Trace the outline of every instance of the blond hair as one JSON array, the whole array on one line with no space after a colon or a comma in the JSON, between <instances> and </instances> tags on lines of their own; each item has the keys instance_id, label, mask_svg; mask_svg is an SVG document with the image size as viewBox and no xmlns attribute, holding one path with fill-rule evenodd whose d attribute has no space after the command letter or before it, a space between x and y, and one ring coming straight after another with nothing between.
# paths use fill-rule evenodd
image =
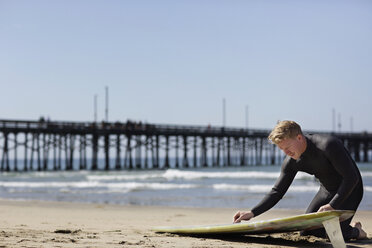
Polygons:
<instances>
[{"instance_id":1,"label":"blond hair","mask_svg":"<svg viewBox=\"0 0 372 248\"><path fill-rule=\"evenodd\" d=\"M273 129L268 137L268 138L272 143L277 144L281 142L283 140L287 138L293 138L300 134L303 135L300 125L293 121L285 120L283 121L278 121L277 125Z\"/></svg>"}]
</instances>

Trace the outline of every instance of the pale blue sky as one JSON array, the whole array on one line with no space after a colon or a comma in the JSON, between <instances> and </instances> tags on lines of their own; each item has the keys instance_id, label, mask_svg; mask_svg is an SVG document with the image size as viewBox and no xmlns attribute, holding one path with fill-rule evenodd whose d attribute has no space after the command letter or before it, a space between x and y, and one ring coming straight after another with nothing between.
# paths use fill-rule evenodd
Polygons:
<instances>
[{"instance_id":1,"label":"pale blue sky","mask_svg":"<svg viewBox=\"0 0 372 248\"><path fill-rule=\"evenodd\" d=\"M104 119L104 105L105 85L110 86L110 121L124 121L128 119L167 124L222 125L222 99L227 98L227 126L245 127L245 106L249 104L249 126L256 128L272 128L277 120L290 119L298 121L304 129L332 130L332 107L341 115L342 131L351 131L350 118L353 118L353 131L372 130L372 1L315 0L269 1L200 0L96 1L89 0L37 1L0 0L0 119L37 119L42 115L53 120L80 121L92 121L94 116L93 107L94 94L98 94L99 109L98 120Z\"/></svg>"}]
</instances>

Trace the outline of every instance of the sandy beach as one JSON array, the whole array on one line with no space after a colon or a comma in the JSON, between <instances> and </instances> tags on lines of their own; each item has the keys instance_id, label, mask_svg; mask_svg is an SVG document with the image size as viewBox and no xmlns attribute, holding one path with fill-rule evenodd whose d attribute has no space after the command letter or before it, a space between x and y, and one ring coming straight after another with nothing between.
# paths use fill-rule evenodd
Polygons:
<instances>
[{"instance_id":1,"label":"sandy beach","mask_svg":"<svg viewBox=\"0 0 372 248\"><path fill-rule=\"evenodd\" d=\"M300 237L298 233L252 236L222 237L190 237L166 234L159 234L152 231L151 227L166 225L226 224L231 222L233 213L238 209L214 208L183 208L109 205L57 202L25 201L18 201L0 200L0 247L125 247L260 247L331 247L329 241L322 239ZM260 220L301 214L302 210L272 210L256 218ZM354 220L361 221L368 233L369 237L372 237L372 211L359 211ZM347 247L372 247L372 239L361 242L349 242Z\"/></svg>"}]
</instances>

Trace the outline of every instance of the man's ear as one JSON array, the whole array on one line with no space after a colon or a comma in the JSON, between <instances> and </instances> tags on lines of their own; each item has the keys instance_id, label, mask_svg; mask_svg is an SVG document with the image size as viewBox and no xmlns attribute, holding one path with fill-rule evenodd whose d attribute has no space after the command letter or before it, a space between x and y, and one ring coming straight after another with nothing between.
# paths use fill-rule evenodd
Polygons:
<instances>
[{"instance_id":1,"label":"man's ear","mask_svg":"<svg viewBox=\"0 0 372 248\"><path fill-rule=\"evenodd\" d=\"M303 138L304 137L300 134L298 134L296 138L297 138L298 141L301 141Z\"/></svg>"}]
</instances>

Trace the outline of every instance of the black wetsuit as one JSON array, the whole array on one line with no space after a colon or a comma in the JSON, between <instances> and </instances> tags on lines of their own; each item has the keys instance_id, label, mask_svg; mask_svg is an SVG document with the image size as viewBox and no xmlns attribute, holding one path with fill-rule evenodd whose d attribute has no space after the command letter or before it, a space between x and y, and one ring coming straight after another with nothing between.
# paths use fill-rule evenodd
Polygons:
<instances>
[{"instance_id":1,"label":"black wetsuit","mask_svg":"<svg viewBox=\"0 0 372 248\"><path fill-rule=\"evenodd\" d=\"M363 195L363 185L361 176L356 164L341 142L341 141L333 137L317 135L306 135L307 146L305 151L297 161L287 156L282 164L281 173L273 188L264 198L260 203L251 210L255 217L273 207L284 195L293 181L297 172L302 171L313 175L320 181L320 189L308 207L305 213L317 212L320 207L329 203L334 209L343 210L356 210L358 207ZM342 230L345 240L352 239L358 237L359 233L358 229L350 226L351 218L341 223ZM324 228L310 231L303 232L302 235L312 235L324 237L325 233Z\"/></svg>"}]
</instances>

